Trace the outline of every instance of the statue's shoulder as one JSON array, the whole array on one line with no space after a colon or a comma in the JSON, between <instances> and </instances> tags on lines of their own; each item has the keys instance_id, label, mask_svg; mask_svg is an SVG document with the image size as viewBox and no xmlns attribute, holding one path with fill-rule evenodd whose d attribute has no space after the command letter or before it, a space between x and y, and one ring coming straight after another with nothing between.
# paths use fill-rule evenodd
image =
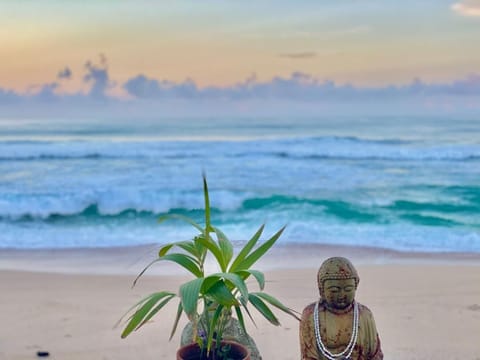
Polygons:
<instances>
[{"instance_id":1,"label":"statue's shoulder","mask_svg":"<svg viewBox=\"0 0 480 360\"><path fill-rule=\"evenodd\" d=\"M367 306L357 302L360 316L363 318L368 319L373 318L373 314L372 312Z\"/></svg>"},{"instance_id":2,"label":"statue's shoulder","mask_svg":"<svg viewBox=\"0 0 480 360\"><path fill-rule=\"evenodd\" d=\"M305 307L302 312L302 318L307 318L311 316L313 316L314 311L316 302L313 302Z\"/></svg>"},{"instance_id":3,"label":"statue's shoulder","mask_svg":"<svg viewBox=\"0 0 480 360\"><path fill-rule=\"evenodd\" d=\"M367 306L362 304L358 302L357 303L358 307L361 312L370 313L371 313L371 311Z\"/></svg>"}]
</instances>

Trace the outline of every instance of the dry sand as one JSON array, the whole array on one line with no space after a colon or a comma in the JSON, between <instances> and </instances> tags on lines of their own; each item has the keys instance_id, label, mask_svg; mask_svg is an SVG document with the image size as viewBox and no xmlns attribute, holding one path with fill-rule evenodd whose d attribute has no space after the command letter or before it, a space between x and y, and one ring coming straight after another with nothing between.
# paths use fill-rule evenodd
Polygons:
<instances>
[{"instance_id":1,"label":"dry sand","mask_svg":"<svg viewBox=\"0 0 480 360\"><path fill-rule=\"evenodd\" d=\"M176 290L179 283L187 278L185 274L175 274L174 268L166 264L159 264L131 290L131 284L135 275L154 253L153 248L148 246L133 248L84 250L29 251L0 250L0 360L35 359L37 351L44 350L51 354L47 359L70 360L174 359L179 340L179 332L170 343L168 337L172 325L176 303L163 312L141 330L126 339L120 339L121 328L113 328L114 324L127 309L146 294L163 289ZM276 296L289 306L299 311L317 298L315 279L318 266L327 256L338 255L350 257L358 269L361 279L356 299L373 310L386 359L396 360L419 359L480 359L480 256L471 254L411 254L373 249L318 246L285 247L277 246L267 260L258 265L266 274L267 282L266 291ZM299 360L298 322L281 314L282 327L275 327L256 316L258 328L247 324L265 360Z\"/></svg>"}]
</instances>

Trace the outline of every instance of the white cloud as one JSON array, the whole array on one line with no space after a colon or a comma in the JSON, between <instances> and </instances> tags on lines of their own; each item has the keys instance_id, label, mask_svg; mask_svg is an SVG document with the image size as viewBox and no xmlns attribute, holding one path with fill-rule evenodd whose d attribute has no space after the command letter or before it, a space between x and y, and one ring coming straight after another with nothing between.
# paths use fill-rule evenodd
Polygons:
<instances>
[{"instance_id":1,"label":"white cloud","mask_svg":"<svg viewBox=\"0 0 480 360\"><path fill-rule=\"evenodd\" d=\"M146 116L235 116L276 116L305 115L315 116L329 111L354 112L363 113L367 111L395 113L410 111L414 113L425 111L441 113L444 105L448 103L460 112L480 110L480 74L475 74L449 82L439 83L427 83L419 79L413 79L411 83L406 85L388 85L368 88L320 79L312 75L299 72L295 72L286 77L277 76L269 80L259 80L254 74L240 82L226 86L215 86L199 87L191 78L180 82L168 80L160 80L143 75L133 76L121 85L129 97L121 99L110 94L107 90L115 83L110 77L104 57L99 64L87 63L85 67L86 74L84 80L92 85L88 93L65 94L58 90L60 83L52 82L34 86L24 93L16 92L0 87L0 115L15 117L64 117L103 116L111 117Z\"/></svg>"},{"instance_id":2,"label":"white cloud","mask_svg":"<svg viewBox=\"0 0 480 360\"><path fill-rule=\"evenodd\" d=\"M213 86L202 88L198 87L192 80L177 83L166 80L157 80L143 75L139 75L128 80L124 85L125 90L131 95L139 99L229 99L233 100L246 99L287 99L297 101L354 101L408 98L431 96L480 96L480 75L472 75L449 83L429 84L415 78L410 84L403 86L388 85L383 87L369 88L357 87L349 84L340 85L330 81L324 81L298 71L285 78L277 76L268 81L260 82L254 77L233 85L224 87Z\"/></svg>"},{"instance_id":3,"label":"white cloud","mask_svg":"<svg viewBox=\"0 0 480 360\"><path fill-rule=\"evenodd\" d=\"M478 0L473 0L467 1L469 0L465 1L459 2L453 4L451 7L452 10L459 14L463 16L474 17L480 17L480 1Z\"/></svg>"}]
</instances>

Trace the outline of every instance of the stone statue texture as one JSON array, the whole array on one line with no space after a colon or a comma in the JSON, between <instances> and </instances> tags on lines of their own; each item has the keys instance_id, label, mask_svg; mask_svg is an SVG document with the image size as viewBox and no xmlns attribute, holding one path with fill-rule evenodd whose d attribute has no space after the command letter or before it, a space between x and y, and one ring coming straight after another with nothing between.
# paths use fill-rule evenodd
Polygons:
<instances>
[{"instance_id":1,"label":"stone statue texture","mask_svg":"<svg viewBox=\"0 0 480 360\"><path fill-rule=\"evenodd\" d=\"M254 341L248 334L244 332L238 320L234 318L229 314L223 333L223 339L225 340L234 341L243 345L250 350L252 360L262 360L257 347ZM181 346L189 344L193 342L193 323L189 322L185 327L182 332L181 339Z\"/></svg>"},{"instance_id":2,"label":"stone statue texture","mask_svg":"<svg viewBox=\"0 0 480 360\"><path fill-rule=\"evenodd\" d=\"M383 358L380 342L372 312L364 305L355 302L355 292L358 286L360 279L356 270L348 259L341 257L333 257L324 261L318 272L317 280L320 296L319 300L307 306L303 311L300 326L300 347L302 360L325 360L340 359L363 360L379 360ZM315 314L317 310L317 328L321 339L316 338ZM354 325L355 312L358 317L358 327ZM320 350L323 345L325 350Z\"/></svg>"}]
</instances>

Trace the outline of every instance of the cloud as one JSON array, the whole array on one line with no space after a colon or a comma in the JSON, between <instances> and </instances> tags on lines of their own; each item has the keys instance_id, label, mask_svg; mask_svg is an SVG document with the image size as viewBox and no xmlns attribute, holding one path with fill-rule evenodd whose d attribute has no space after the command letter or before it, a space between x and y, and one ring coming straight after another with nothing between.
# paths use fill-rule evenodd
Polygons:
<instances>
[{"instance_id":1,"label":"cloud","mask_svg":"<svg viewBox=\"0 0 480 360\"><path fill-rule=\"evenodd\" d=\"M14 104L18 102L21 98L21 96L10 90L0 88L0 105L5 104Z\"/></svg>"},{"instance_id":2,"label":"cloud","mask_svg":"<svg viewBox=\"0 0 480 360\"><path fill-rule=\"evenodd\" d=\"M70 79L72 76L72 72L68 66L58 72L57 77L57 79Z\"/></svg>"},{"instance_id":3,"label":"cloud","mask_svg":"<svg viewBox=\"0 0 480 360\"><path fill-rule=\"evenodd\" d=\"M261 80L254 74L239 82L225 86L213 86L199 87L192 78L177 82L166 79L156 79L145 74L133 76L121 85L128 97L118 98L108 91L116 83L110 78L106 57L101 57L98 63L86 62L85 67L86 73L83 80L92 85L88 92L62 93L60 80L32 86L25 92L16 92L0 87L0 114L5 117L81 117L85 116L127 118L138 116L183 116L194 117L211 116L215 117L236 116L315 116L330 112L364 114L368 111L384 114L427 111L441 114L446 104L460 113L469 112L478 112L480 108L480 74L473 74L453 81L440 83L429 83L417 78L405 85L391 85L372 87L363 87L350 84L340 84L330 80L321 79L313 75L301 72L294 72L287 76L276 76L268 80ZM62 78L68 76L67 66L62 72Z\"/></svg>"},{"instance_id":4,"label":"cloud","mask_svg":"<svg viewBox=\"0 0 480 360\"><path fill-rule=\"evenodd\" d=\"M297 52L295 53L287 53L281 54L278 56L292 59L302 59L313 58L317 56L318 55L314 52Z\"/></svg>"},{"instance_id":5,"label":"cloud","mask_svg":"<svg viewBox=\"0 0 480 360\"><path fill-rule=\"evenodd\" d=\"M38 91L33 95L36 100L43 102L47 102L56 101L58 98L54 91L59 87L58 83L54 82L52 83L41 85Z\"/></svg>"},{"instance_id":6,"label":"cloud","mask_svg":"<svg viewBox=\"0 0 480 360\"><path fill-rule=\"evenodd\" d=\"M221 87L213 86L202 88L198 87L192 80L177 83L166 80L159 81L144 75L139 75L127 81L124 85L125 90L134 97L140 99L229 99L233 100L246 99L286 99L300 101L340 101L405 98L435 96L459 96L480 95L480 75L473 75L449 83L437 84L428 84L419 79L415 79L409 84L402 86L391 85L382 87L370 88L357 87L350 84L340 85L331 81L318 79L311 75L299 72L294 72L287 78L277 77L265 82L258 82L255 76L249 77L244 81L231 86Z\"/></svg>"},{"instance_id":7,"label":"cloud","mask_svg":"<svg viewBox=\"0 0 480 360\"><path fill-rule=\"evenodd\" d=\"M154 79L150 79L144 75L140 75L128 80L123 86L128 93L138 98L187 98L198 97L201 92L190 78L181 83L177 83L166 80L159 81Z\"/></svg>"},{"instance_id":8,"label":"cloud","mask_svg":"<svg viewBox=\"0 0 480 360\"><path fill-rule=\"evenodd\" d=\"M83 79L86 82L92 83L91 90L90 88L89 95L93 98L100 99L104 99L106 96L106 91L116 84L110 80L108 70L108 66L106 57L102 54L100 54L100 65L97 65L88 60L85 64L85 68L87 72Z\"/></svg>"},{"instance_id":9,"label":"cloud","mask_svg":"<svg viewBox=\"0 0 480 360\"><path fill-rule=\"evenodd\" d=\"M463 16L472 17L480 17L480 1L478 0L469 0L471 1L465 0L467 1L463 1L452 4L451 9L457 13Z\"/></svg>"}]
</instances>

